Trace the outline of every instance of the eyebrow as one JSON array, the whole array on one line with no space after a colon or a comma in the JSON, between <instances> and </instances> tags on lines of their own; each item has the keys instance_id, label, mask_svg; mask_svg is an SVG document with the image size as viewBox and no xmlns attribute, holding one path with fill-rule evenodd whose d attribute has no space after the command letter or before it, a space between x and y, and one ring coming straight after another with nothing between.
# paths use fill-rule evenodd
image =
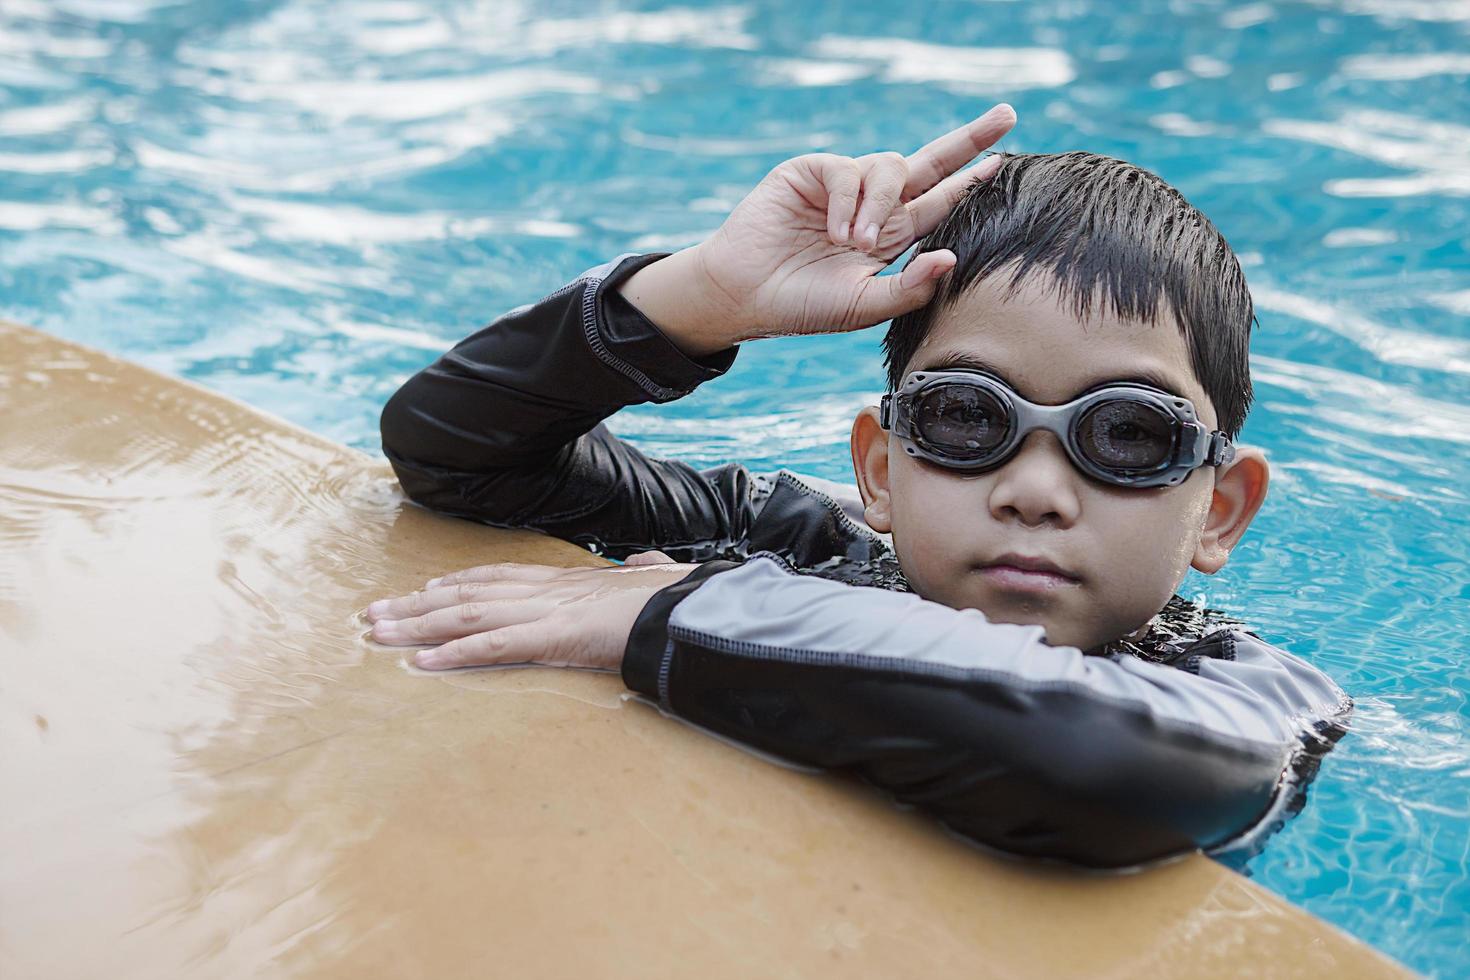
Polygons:
<instances>
[{"instance_id":1,"label":"eyebrow","mask_svg":"<svg viewBox=\"0 0 1470 980\"><path fill-rule=\"evenodd\" d=\"M930 359L926 365L914 370L931 371L958 369L969 369L981 371L998 377L1025 396L1020 386L1015 384L1002 370L978 355L967 351L945 351ZM1179 396L1184 386L1163 373L1148 369L1140 369L1130 374L1100 376L1085 382L1075 395L1112 383L1134 383L1143 384Z\"/></svg>"}]
</instances>

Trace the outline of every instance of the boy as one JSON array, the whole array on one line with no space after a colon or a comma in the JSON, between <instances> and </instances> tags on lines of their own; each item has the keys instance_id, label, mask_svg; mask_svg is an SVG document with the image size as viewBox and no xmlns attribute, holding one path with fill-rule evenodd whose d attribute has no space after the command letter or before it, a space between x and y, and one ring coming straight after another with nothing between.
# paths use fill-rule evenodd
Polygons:
<instances>
[{"instance_id":1,"label":"boy","mask_svg":"<svg viewBox=\"0 0 1470 980\"><path fill-rule=\"evenodd\" d=\"M404 385L384 409L384 448L410 497L430 507L500 525L534 527L616 557L658 548L609 570L493 565L434 579L422 593L372 604L373 637L390 644L436 644L414 658L424 668L527 661L620 669L627 684L687 720L798 762L852 770L973 839L1004 851L1109 867L1135 864L1197 847L1247 852L1299 805L1317 758L1343 731L1351 702L1327 677L1296 658L1170 597L1188 568L1218 571L1263 501L1269 472L1260 450L1232 445L1251 399L1246 350L1252 303L1232 251L1208 221L1154 175L1094 154L989 158L969 172L959 170L1015 123L1004 104L912 155L802 156L776 167L706 242L671 256L626 257L494 322ZM739 342L759 337L864 327L894 318L886 340L889 396L858 414L851 433L857 495L787 473L761 478L734 464L703 472L641 455L600 424L626 403L672 400L730 368ZM899 276L875 275L921 237L916 254Z\"/></svg>"}]
</instances>

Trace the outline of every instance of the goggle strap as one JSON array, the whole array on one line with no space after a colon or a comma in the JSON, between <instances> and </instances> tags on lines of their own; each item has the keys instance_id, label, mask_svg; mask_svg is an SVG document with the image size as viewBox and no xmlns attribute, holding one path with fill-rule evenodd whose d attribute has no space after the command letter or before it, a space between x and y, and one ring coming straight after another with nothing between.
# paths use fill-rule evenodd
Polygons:
<instances>
[{"instance_id":1,"label":"goggle strap","mask_svg":"<svg viewBox=\"0 0 1470 980\"><path fill-rule=\"evenodd\" d=\"M893 396L889 394L885 394L881 399L880 404L880 427L885 430L890 430L892 427L892 402Z\"/></svg>"},{"instance_id":2,"label":"goggle strap","mask_svg":"<svg viewBox=\"0 0 1470 980\"><path fill-rule=\"evenodd\" d=\"M1235 453L1235 449L1227 435L1217 430L1211 436L1207 460L1209 465L1218 466L1225 465L1233 460Z\"/></svg>"}]
</instances>

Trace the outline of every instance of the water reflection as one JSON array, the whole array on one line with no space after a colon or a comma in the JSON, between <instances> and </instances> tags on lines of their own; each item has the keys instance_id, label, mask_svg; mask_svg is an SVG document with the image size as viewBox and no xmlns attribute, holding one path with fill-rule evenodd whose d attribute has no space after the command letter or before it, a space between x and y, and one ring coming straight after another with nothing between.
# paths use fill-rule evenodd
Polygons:
<instances>
[{"instance_id":1,"label":"water reflection","mask_svg":"<svg viewBox=\"0 0 1470 980\"><path fill-rule=\"evenodd\" d=\"M1327 181L1323 188L1329 193L1349 197L1388 197L1433 194L1470 195L1470 126L1385 111L1352 111L1333 123L1294 119L1267 120L1263 131L1278 137L1306 140L1353 153L1372 161L1404 169L1420 169L1419 173L1404 177L1378 178L1338 178Z\"/></svg>"}]
</instances>

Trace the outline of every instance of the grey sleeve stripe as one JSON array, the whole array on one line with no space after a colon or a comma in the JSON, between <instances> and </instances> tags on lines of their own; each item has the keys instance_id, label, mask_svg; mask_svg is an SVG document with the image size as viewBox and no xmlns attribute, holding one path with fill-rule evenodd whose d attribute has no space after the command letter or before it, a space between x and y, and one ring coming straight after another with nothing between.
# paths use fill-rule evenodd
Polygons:
<instances>
[{"instance_id":1,"label":"grey sleeve stripe","mask_svg":"<svg viewBox=\"0 0 1470 980\"><path fill-rule=\"evenodd\" d=\"M1242 644L1237 661L1209 661L1198 675L1141 660L1088 657L1076 648L1047 645L1041 627L990 623L977 609L957 610L912 594L855 586L795 573L774 555L762 554L731 570L712 577L675 607L669 621L670 637L695 641L733 654L851 665L948 675L959 681L1000 684L1030 691L1066 693L1148 718L1173 729L1276 749L1296 741L1307 725L1338 713L1346 697L1328 678L1299 660L1264 644Z\"/></svg>"},{"instance_id":2,"label":"grey sleeve stripe","mask_svg":"<svg viewBox=\"0 0 1470 980\"><path fill-rule=\"evenodd\" d=\"M586 270L569 283L569 287L585 281L600 281L608 276L622 261L636 253L622 253L610 260Z\"/></svg>"}]
</instances>

